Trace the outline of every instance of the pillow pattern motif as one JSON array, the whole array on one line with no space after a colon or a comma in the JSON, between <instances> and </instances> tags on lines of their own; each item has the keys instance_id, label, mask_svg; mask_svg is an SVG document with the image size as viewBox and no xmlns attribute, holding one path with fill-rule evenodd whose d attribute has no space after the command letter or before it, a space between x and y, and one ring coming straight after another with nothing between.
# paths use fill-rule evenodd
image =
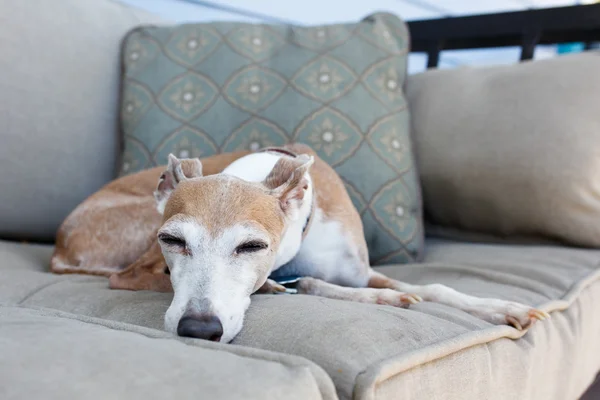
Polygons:
<instances>
[{"instance_id":1,"label":"pillow pattern motif","mask_svg":"<svg viewBox=\"0 0 600 400\"><path fill-rule=\"evenodd\" d=\"M304 143L312 147L342 178L355 205L361 214L372 263L409 262L419 259L423 248L421 197L409 131L409 115L403 91L406 69L409 38L405 24L392 14L379 13L367 17L358 23L311 27L236 23L187 24L167 27L144 26L131 31L124 40L121 125L124 136L124 151L120 174L124 175L165 163L169 152L184 157L205 157L216 153L283 145L292 142Z\"/></svg>"}]
</instances>

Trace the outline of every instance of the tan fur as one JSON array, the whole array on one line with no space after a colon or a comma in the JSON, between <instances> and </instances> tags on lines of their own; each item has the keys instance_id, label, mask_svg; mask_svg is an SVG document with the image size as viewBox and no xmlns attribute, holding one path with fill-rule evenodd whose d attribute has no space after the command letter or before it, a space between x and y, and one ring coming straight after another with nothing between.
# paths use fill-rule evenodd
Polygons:
<instances>
[{"instance_id":1,"label":"tan fur","mask_svg":"<svg viewBox=\"0 0 600 400\"><path fill-rule=\"evenodd\" d=\"M283 213L279 211L277 199L270 195L259 185L249 184L233 177L216 176L189 180L180 183L176 191L171 195L164 214L164 222L179 214L196 218L200 224L214 236L218 235L223 230L238 223L254 223L265 228L273 243L278 243L284 226Z\"/></svg>"},{"instance_id":2,"label":"tan fur","mask_svg":"<svg viewBox=\"0 0 600 400\"><path fill-rule=\"evenodd\" d=\"M51 261L51 271L57 273L78 273L108 276L135 262L145 251L150 251L162 219L156 208L153 192L165 167L160 166L118 179L106 185L79 205L66 219L57 232L56 248ZM249 153L243 151L208 157L202 161L205 175L210 175L220 172L233 161ZM185 162L181 164L186 174L188 167ZM132 265L139 271L140 265Z\"/></svg>"},{"instance_id":3,"label":"tan fur","mask_svg":"<svg viewBox=\"0 0 600 400\"><path fill-rule=\"evenodd\" d=\"M368 287L373 288L385 288L394 289L395 285L395 281L390 278L382 274L373 274L369 277L368 286Z\"/></svg>"},{"instance_id":4,"label":"tan fur","mask_svg":"<svg viewBox=\"0 0 600 400\"><path fill-rule=\"evenodd\" d=\"M270 189L275 189L279 187L288 182L290 177L299 167L302 163L297 158L281 157L277 162L271 173L267 177L264 182L265 186ZM303 189L306 189L307 184L305 184ZM298 178L301 178L300 173Z\"/></svg>"}]
</instances>

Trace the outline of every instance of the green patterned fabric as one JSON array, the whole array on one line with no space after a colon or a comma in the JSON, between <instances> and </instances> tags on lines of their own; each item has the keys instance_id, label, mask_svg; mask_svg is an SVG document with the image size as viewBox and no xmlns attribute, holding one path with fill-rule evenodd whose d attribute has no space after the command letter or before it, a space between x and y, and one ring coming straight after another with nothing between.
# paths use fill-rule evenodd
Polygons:
<instances>
[{"instance_id":1,"label":"green patterned fabric","mask_svg":"<svg viewBox=\"0 0 600 400\"><path fill-rule=\"evenodd\" d=\"M409 132L409 115L402 87L405 79L409 37L405 24L395 16L381 13L369 16L359 23L311 27L233 23L190 24L168 27L142 26L129 33L124 42L121 122L125 140L121 176L166 162L168 154L173 153L181 157L206 157L216 153L283 145L292 142L308 144L335 169L342 178L363 220L372 263L407 262L417 260L422 254L423 234L420 191Z\"/></svg>"}]
</instances>

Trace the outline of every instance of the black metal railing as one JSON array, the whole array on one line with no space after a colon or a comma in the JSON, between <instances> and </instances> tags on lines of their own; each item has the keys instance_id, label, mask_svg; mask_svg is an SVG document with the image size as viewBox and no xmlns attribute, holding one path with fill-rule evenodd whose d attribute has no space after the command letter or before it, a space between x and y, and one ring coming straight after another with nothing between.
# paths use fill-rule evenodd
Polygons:
<instances>
[{"instance_id":1,"label":"black metal railing","mask_svg":"<svg viewBox=\"0 0 600 400\"><path fill-rule=\"evenodd\" d=\"M600 42L600 4L592 4L511 12L492 14L413 21L408 22L412 39L411 52L424 52L428 54L427 68L437 67L441 50L450 50L488 48L514 46L521 46L521 61L533 58L535 47L539 44L553 44L577 42L585 43L585 48L590 48L594 42Z\"/></svg>"}]
</instances>

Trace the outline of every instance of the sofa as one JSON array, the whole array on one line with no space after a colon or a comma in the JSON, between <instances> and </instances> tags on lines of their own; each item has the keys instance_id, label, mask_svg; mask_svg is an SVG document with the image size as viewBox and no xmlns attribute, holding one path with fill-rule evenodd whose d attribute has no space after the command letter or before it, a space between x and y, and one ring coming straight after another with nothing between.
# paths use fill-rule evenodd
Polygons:
<instances>
[{"instance_id":1,"label":"sofa","mask_svg":"<svg viewBox=\"0 0 600 400\"><path fill-rule=\"evenodd\" d=\"M424 302L405 309L297 295L254 295L243 330L230 345L173 336L163 330L163 317L173 294L111 290L105 277L49 274L53 237L60 223L83 199L116 176L121 144L117 126L120 82L119 58L122 36L140 24L168 23L160 18L112 1L17 2L6 0L0 2L0 170L0 399L118 398L293 399L580 399L600 369L600 251L593 225L586 231L581 224L593 223L596 197L586 195L586 175L576 162L588 156L598 133L597 102L580 98L600 93L599 81L589 80L600 63L600 54L590 54L508 67L425 72L408 78L406 90L428 224L422 261L376 268L391 277L417 284L442 283L471 295L500 298L530 304L550 313L552 318L521 332L508 325L494 325L447 306ZM571 144L553 141L564 127L581 155L573 162L562 156ZM568 220L569 205L586 211L580 219ZM570 77L568 83L550 87L547 82L557 75ZM570 197L569 192L583 196L587 209ZM543 168L561 163L554 176ZM536 145L521 142L525 136ZM494 171L494 181L484 171Z\"/></svg>"}]
</instances>

